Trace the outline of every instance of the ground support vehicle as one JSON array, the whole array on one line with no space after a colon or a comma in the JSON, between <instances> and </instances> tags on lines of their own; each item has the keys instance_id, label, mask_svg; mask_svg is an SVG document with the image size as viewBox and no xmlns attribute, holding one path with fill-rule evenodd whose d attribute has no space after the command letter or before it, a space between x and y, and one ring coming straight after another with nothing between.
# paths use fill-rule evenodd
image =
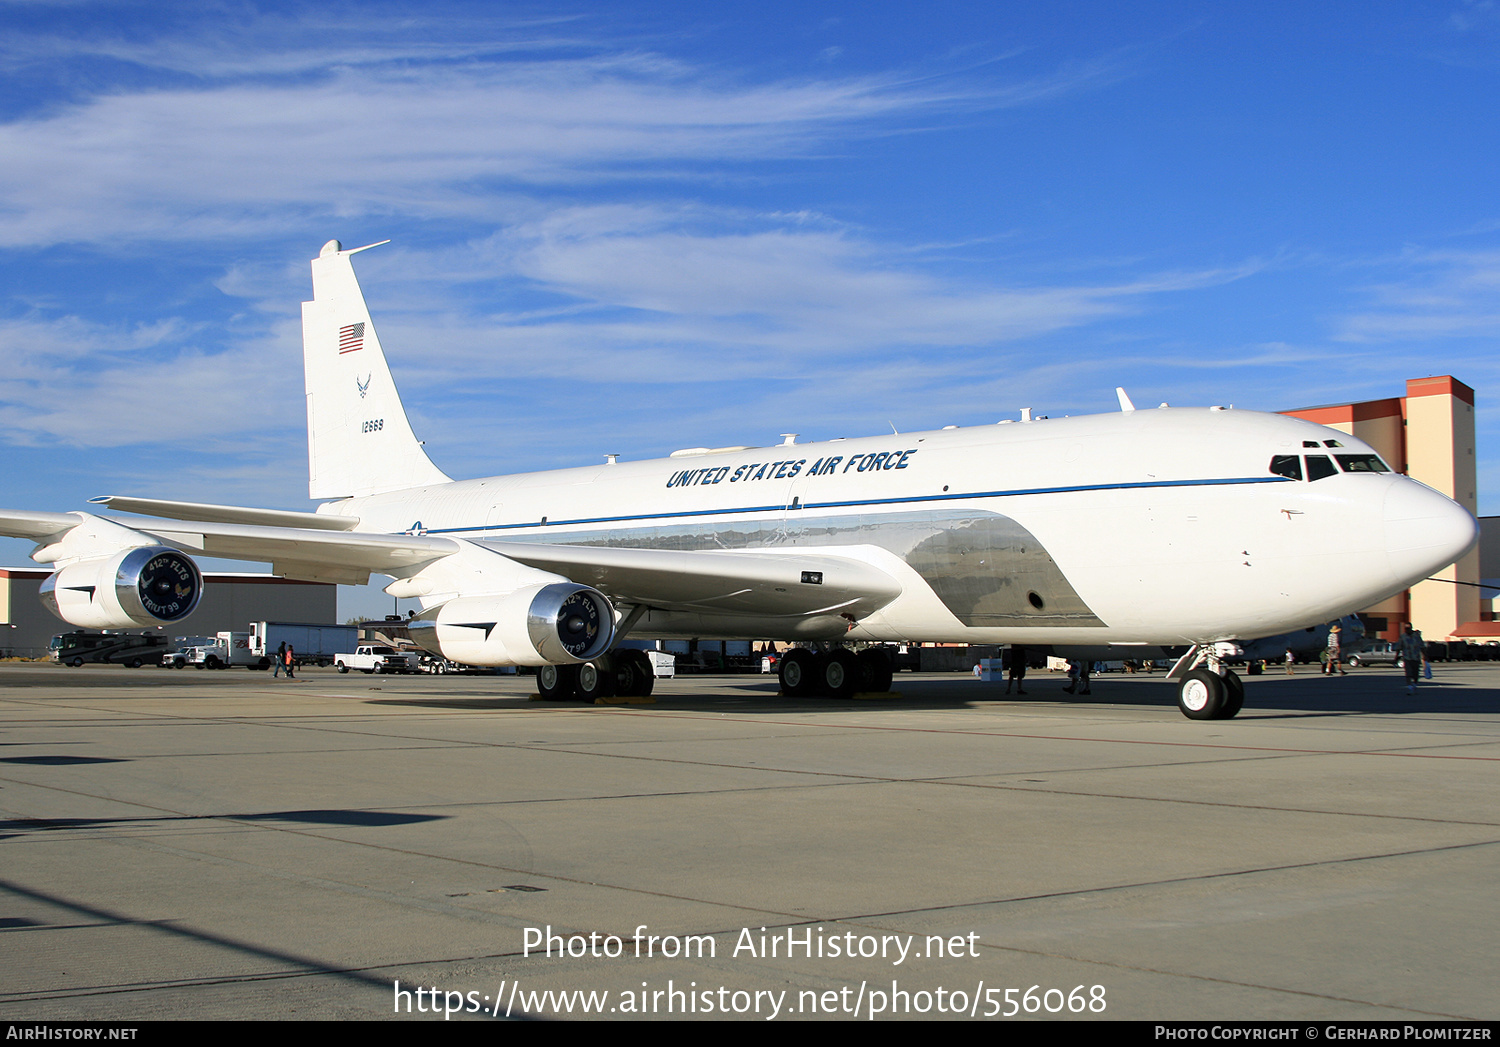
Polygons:
<instances>
[{"instance_id":1,"label":"ground support vehicle","mask_svg":"<svg viewBox=\"0 0 1500 1047\"><path fill-rule=\"evenodd\" d=\"M179 636L172 639L168 652L163 654L159 665L165 668L181 669L186 667L194 648L212 646L217 638L206 636Z\"/></svg>"},{"instance_id":2,"label":"ground support vehicle","mask_svg":"<svg viewBox=\"0 0 1500 1047\"><path fill-rule=\"evenodd\" d=\"M515 666L499 667L475 666L452 661L441 657L422 653L419 659L418 672L435 675L458 674L515 675L517 671Z\"/></svg>"},{"instance_id":3,"label":"ground support vehicle","mask_svg":"<svg viewBox=\"0 0 1500 1047\"><path fill-rule=\"evenodd\" d=\"M335 663L340 673L356 670L369 674L378 673L413 673L418 671L419 657L418 652L401 652L387 645L366 644L358 646L354 653L342 653L335 655Z\"/></svg>"},{"instance_id":4,"label":"ground support vehicle","mask_svg":"<svg viewBox=\"0 0 1500 1047\"><path fill-rule=\"evenodd\" d=\"M186 663L198 669L221 669L233 666L242 666L253 671L269 668L269 663L253 653L250 647L249 633L244 631L220 631L211 644L189 648L186 654Z\"/></svg>"}]
</instances>

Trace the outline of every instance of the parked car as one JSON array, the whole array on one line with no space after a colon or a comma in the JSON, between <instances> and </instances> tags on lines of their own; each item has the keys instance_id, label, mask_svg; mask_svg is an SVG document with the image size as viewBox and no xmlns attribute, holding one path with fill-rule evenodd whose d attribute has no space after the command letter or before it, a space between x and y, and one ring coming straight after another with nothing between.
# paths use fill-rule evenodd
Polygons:
<instances>
[{"instance_id":1,"label":"parked car","mask_svg":"<svg viewBox=\"0 0 1500 1047\"><path fill-rule=\"evenodd\" d=\"M1378 642L1348 656L1347 663L1352 667L1376 665L1390 665L1401 668L1404 663L1398 648L1392 642Z\"/></svg>"}]
</instances>

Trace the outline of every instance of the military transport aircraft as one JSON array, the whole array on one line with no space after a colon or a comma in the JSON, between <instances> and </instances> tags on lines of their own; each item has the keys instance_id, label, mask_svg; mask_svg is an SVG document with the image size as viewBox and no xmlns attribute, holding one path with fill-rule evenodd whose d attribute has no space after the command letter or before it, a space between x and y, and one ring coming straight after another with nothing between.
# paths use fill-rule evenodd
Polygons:
<instances>
[{"instance_id":1,"label":"military transport aircraft","mask_svg":"<svg viewBox=\"0 0 1500 1047\"><path fill-rule=\"evenodd\" d=\"M455 482L434 466L411 429L352 267L353 250L331 240L312 263L314 297L303 308L311 499L325 500L310 513L115 496L95 499L92 512L0 512L0 533L36 540L35 561L56 565L42 598L58 616L78 626L104 628L176 622L194 609L204 582L191 554L266 562L287 578L363 585L373 573L392 577L387 593L421 601L410 631L426 649L460 663L535 666L545 696L643 693L652 682L643 655L617 646L624 637L757 638L808 642L781 658L780 683L788 694L843 694L890 687L890 663L877 647L857 655L840 641L937 641L1030 645L1176 645L1189 647L1173 672L1183 713L1198 720L1234 716L1244 691L1222 661L1226 642L1305 627L1375 603L1450 564L1477 541L1476 520L1450 499L1390 469L1366 443L1306 420L1215 407L1136 410L1122 392L1118 414L1021 421L829 442L684 449L666 458Z\"/></svg>"}]
</instances>

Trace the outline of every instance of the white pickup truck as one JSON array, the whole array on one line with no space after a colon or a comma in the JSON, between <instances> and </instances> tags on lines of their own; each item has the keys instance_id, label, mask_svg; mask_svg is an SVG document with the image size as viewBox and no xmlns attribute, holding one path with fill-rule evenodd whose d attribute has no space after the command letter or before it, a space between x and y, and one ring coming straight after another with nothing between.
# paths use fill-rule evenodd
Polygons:
<instances>
[{"instance_id":1,"label":"white pickup truck","mask_svg":"<svg viewBox=\"0 0 1500 1047\"><path fill-rule=\"evenodd\" d=\"M180 652L185 659L185 663L199 669L221 669L233 666L243 666L252 670L263 669L268 666L251 650L248 632L230 631L219 631L212 643L189 647ZM177 667L177 654L163 658L163 663Z\"/></svg>"},{"instance_id":2,"label":"white pickup truck","mask_svg":"<svg viewBox=\"0 0 1500 1047\"><path fill-rule=\"evenodd\" d=\"M409 673L418 671L419 652L401 652L387 645L359 645L353 654L336 654L335 663L340 673L347 673L352 669L368 673Z\"/></svg>"}]
</instances>

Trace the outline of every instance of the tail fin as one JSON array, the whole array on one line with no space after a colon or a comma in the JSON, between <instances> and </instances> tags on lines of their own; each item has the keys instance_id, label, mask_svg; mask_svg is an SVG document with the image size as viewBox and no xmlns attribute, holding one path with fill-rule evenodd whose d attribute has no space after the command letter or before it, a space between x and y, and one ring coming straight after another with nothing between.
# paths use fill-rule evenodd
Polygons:
<instances>
[{"instance_id":1,"label":"tail fin","mask_svg":"<svg viewBox=\"0 0 1500 1047\"><path fill-rule=\"evenodd\" d=\"M303 304L303 329L309 453L309 494L312 499L354 497L451 481L434 466L413 434L352 267L351 256L368 247L344 250L336 239L326 244L312 263L314 300Z\"/></svg>"}]
</instances>

